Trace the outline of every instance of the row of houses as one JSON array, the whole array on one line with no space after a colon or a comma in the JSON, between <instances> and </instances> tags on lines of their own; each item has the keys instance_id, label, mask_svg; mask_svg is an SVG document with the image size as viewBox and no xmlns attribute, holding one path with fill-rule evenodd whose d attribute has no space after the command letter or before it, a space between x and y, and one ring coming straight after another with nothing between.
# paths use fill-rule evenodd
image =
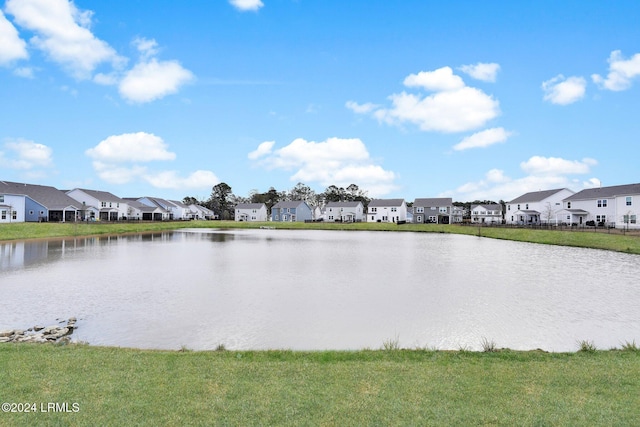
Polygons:
<instances>
[{"instance_id":1,"label":"row of houses","mask_svg":"<svg viewBox=\"0 0 640 427\"><path fill-rule=\"evenodd\" d=\"M265 204L238 204L235 208L235 221L267 221L290 222L301 221L417 223L430 223L449 224L462 223L466 217L473 223L501 223L523 225L554 224L581 225L595 225L619 228L638 229L640 225L637 220L640 204L640 183L587 189L577 192L564 188L526 193L506 203L505 208L500 204L482 204L472 205L469 213L454 205L452 198L416 198L410 208L404 199L372 199L365 210L363 202L329 202L323 209L311 206L303 201L285 201L275 204L269 213ZM55 221L172 220L215 219L214 212L202 206L194 204L186 205L181 202L154 197L120 198L108 192L78 188L65 191L47 186L0 181L0 223L15 222Z\"/></svg>"},{"instance_id":2,"label":"row of houses","mask_svg":"<svg viewBox=\"0 0 640 427\"><path fill-rule=\"evenodd\" d=\"M153 197L121 198L109 192L77 188L72 190L65 191L49 186L37 185L4 181L0 181L0 223L17 222L40 222L53 221L57 222L86 221L147 220L176 220L213 219L215 214L211 210L196 204L186 205L179 201L169 200Z\"/></svg>"},{"instance_id":3,"label":"row of houses","mask_svg":"<svg viewBox=\"0 0 640 427\"><path fill-rule=\"evenodd\" d=\"M366 210L361 202L329 202L323 210L309 206L305 201L294 201L280 202L273 206L269 217L265 204L240 204L236 206L235 217L236 221L311 221L315 220L349 222L431 223L446 224L462 223L466 216L471 223L489 224L538 225L542 224L583 226L590 225L632 229L640 228L637 218L640 210L640 183L587 189L577 192L564 188L532 192L524 194L506 203L505 208L500 204L481 204L471 205L470 212L465 212L461 206L454 206L452 198L416 198L410 208L404 199L372 199Z\"/></svg>"}]
</instances>

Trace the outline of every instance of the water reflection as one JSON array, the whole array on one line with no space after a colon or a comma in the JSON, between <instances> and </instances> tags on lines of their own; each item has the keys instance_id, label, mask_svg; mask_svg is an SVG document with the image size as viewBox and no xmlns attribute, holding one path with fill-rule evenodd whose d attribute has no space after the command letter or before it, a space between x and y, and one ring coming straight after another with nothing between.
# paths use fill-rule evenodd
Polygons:
<instances>
[{"instance_id":1,"label":"water reflection","mask_svg":"<svg viewBox=\"0 0 640 427\"><path fill-rule=\"evenodd\" d=\"M404 347L470 348L479 350L482 337L495 341L497 345L517 349L576 350L576 341L590 339L603 349L640 338L640 316L636 308L640 290L636 285L640 270L637 256L592 250L548 246L442 234L319 231L250 230L184 230L173 232L0 243L0 329L31 326L60 318L79 317L77 338L94 344L154 348L212 349L223 343L229 349L344 349L379 348L385 340L397 338Z\"/></svg>"}]
</instances>

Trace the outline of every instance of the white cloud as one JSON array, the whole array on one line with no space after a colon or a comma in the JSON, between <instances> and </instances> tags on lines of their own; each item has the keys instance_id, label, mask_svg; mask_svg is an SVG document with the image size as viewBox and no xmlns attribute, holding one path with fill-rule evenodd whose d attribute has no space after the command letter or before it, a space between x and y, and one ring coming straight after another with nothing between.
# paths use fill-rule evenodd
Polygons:
<instances>
[{"instance_id":1,"label":"white cloud","mask_svg":"<svg viewBox=\"0 0 640 427\"><path fill-rule=\"evenodd\" d=\"M95 37L89 29L91 21L92 12L78 10L73 3L67 0L8 0L6 4L6 11L13 16L18 25L36 33L30 40L31 44L44 52L54 61L60 64L77 79L88 79L97 66L105 62L110 62L114 67L119 67L124 61L107 43Z\"/></svg>"},{"instance_id":2,"label":"white cloud","mask_svg":"<svg viewBox=\"0 0 640 427\"><path fill-rule=\"evenodd\" d=\"M52 153L52 149L45 145L36 143L32 141L20 139L5 141L4 148L6 152L0 151L0 165L4 168L20 170L32 170L38 168L47 168L53 166Z\"/></svg>"},{"instance_id":3,"label":"white cloud","mask_svg":"<svg viewBox=\"0 0 640 427\"><path fill-rule=\"evenodd\" d=\"M272 151L273 144L269 142L263 143L254 151L250 154L255 159L261 158L258 164L270 170L279 169L293 172L290 178L292 181L309 183L316 182L323 186L335 185L345 187L354 183L365 189L373 196L379 196L390 192L395 189L394 181L396 177L395 173L384 169L372 160L363 142L356 138L347 139L337 138L330 138L325 141L319 142L308 141L298 138L285 147Z\"/></svg>"},{"instance_id":4,"label":"white cloud","mask_svg":"<svg viewBox=\"0 0 640 427\"><path fill-rule=\"evenodd\" d=\"M180 177L178 172L174 171L164 171L153 174L144 174L143 179L156 188L169 189L185 189L206 188L210 188L221 182L214 173L210 171L198 170L185 177Z\"/></svg>"},{"instance_id":5,"label":"white cloud","mask_svg":"<svg viewBox=\"0 0 640 427\"><path fill-rule=\"evenodd\" d=\"M640 53L637 53L629 59L624 59L620 50L616 50L611 53L608 62L610 63L608 76L604 78L597 74L592 74L592 80L602 88L614 91L622 91L630 88L634 78L640 75Z\"/></svg>"},{"instance_id":6,"label":"white cloud","mask_svg":"<svg viewBox=\"0 0 640 427\"><path fill-rule=\"evenodd\" d=\"M408 87L421 87L430 91L449 91L461 89L465 86L464 81L459 76L455 75L450 67L443 67L434 71L423 71L416 74L412 74L406 77L403 84Z\"/></svg>"},{"instance_id":7,"label":"white cloud","mask_svg":"<svg viewBox=\"0 0 640 427\"><path fill-rule=\"evenodd\" d=\"M153 39L148 39L141 37L136 37L132 43L136 49L140 52L141 57L143 60L147 60L155 56L159 51L157 42Z\"/></svg>"},{"instance_id":8,"label":"white cloud","mask_svg":"<svg viewBox=\"0 0 640 427\"><path fill-rule=\"evenodd\" d=\"M480 63L473 65L465 65L458 68L463 72L469 75L475 79L488 82L495 82L496 80L497 74L500 69L500 65L496 63Z\"/></svg>"},{"instance_id":9,"label":"white cloud","mask_svg":"<svg viewBox=\"0 0 640 427\"><path fill-rule=\"evenodd\" d=\"M141 62L135 65L134 68L127 72L119 84L119 93L123 98L132 102L143 103L152 101L177 92L180 86L190 81L194 78L193 74L188 70L184 68L176 61L160 61L154 58L146 62Z\"/></svg>"},{"instance_id":10,"label":"white cloud","mask_svg":"<svg viewBox=\"0 0 640 427\"><path fill-rule=\"evenodd\" d=\"M598 164L594 159L586 158L581 161L573 160L569 160L553 157L534 156L520 164L522 170L532 175L554 175L577 174L584 174L589 172L591 166Z\"/></svg>"},{"instance_id":11,"label":"white cloud","mask_svg":"<svg viewBox=\"0 0 640 427\"><path fill-rule=\"evenodd\" d=\"M168 145L159 137L153 134L141 132L110 136L101 142L96 146L86 151L88 156L100 161L109 162L146 162L160 160L175 160L176 154L168 151L167 150Z\"/></svg>"},{"instance_id":12,"label":"white cloud","mask_svg":"<svg viewBox=\"0 0 640 427\"><path fill-rule=\"evenodd\" d=\"M17 60L28 58L28 53L26 47L26 42L20 38L17 30L6 18L2 11L0 9L0 65L9 64Z\"/></svg>"},{"instance_id":13,"label":"white cloud","mask_svg":"<svg viewBox=\"0 0 640 427\"><path fill-rule=\"evenodd\" d=\"M575 191L596 186L599 181L596 177L581 182L571 177L573 175L584 175L591 172L591 167L597 165L597 160L586 158L579 161L551 157L534 156L520 164L520 168L526 175L519 178L513 178L506 175L502 169L492 169L486 173L484 177L476 181L469 182L439 195L443 197L452 197L456 200L462 201L469 200L492 200L496 201L503 200L508 201L528 192L560 188L569 188Z\"/></svg>"},{"instance_id":14,"label":"white cloud","mask_svg":"<svg viewBox=\"0 0 640 427\"><path fill-rule=\"evenodd\" d=\"M275 144L275 141L265 141L259 145L257 149L253 151L248 154L248 158L252 160L255 160L266 155L271 153L272 149Z\"/></svg>"},{"instance_id":15,"label":"white cloud","mask_svg":"<svg viewBox=\"0 0 640 427\"><path fill-rule=\"evenodd\" d=\"M144 167L135 165L133 166L123 166L115 164L102 162L103 161L94 161L92 164L94 169L100 178L105 181L114 184L126 184L143 175L148 170Z\"/></svg>"},{"instance_id":16,"label":"white cloud","mask_svg":"<svg viewBox=\"0 0 640 427\"><path fill-rule=\"evenodd\" d=\"M91 149L86 150L85 154L94 159L93 167L100 179L113 184L125 184L135 180L142 180L157 188L167 189L196 188L207 189L220 182L212 171L198 170L184 177L180 176L179 172L171 170L167 171L151 171L148 166L142 166L138 163L149 163L155 161L162 161L173 160L177 157L175 153L168 151L168 145L159 137L153 134L141 132L110 136Z\"/></svg>"},{"instance_id":17,"label":"white cloud","mask_svg":"<svg viewBox=\"0 0 640 427\"><path fill-rule=\"evenodd\" d=\"M505 130L504 128L499 127L484 130L476 133L468 137L466 137L452 148L457 151L460 151L472 148L483 148L498 143L504 143L512 133Z\"/></svg>"},{"instance_id":18,"label":"white cloud","mask_svg":"<svg viewBox=\"0 0 640 427\"><path fill-rule=\"evenodd\" d=\"M372 103L358 104L357 102L351 101L347 101L345 105L348 108L355 112L360 114L369 113L379 107L378 105Z\"/></svg>"},{"instance_id":19,"label":"white cloud","mask_svg":"<svg viewBox=\"0 0 640 427\"><path fill-rule=\"evenodd\" d=\"M33 77L34 79L34 71L32 68L28 67L18 67L13 70L13 74L19 77L32 79Z\"/></svg>"},{"instance_id":20,"label":"white cloud","mask_svg":"<svg viewBox=\"0 0 640 427\"><path fill-rule=\"evenodd\" d=\"M392 125L401 125L407 122L415 124L423 131L452 132L460 132L472 130L482 127L490 120L499 115L499 102L478 89L466 86L459 76L454 75L450 67L444 67L432 72L422 72L410 75L404 80L404 84L409 87L418 87L437 92L427 96L403 92L399 94L394 94L389 97L392 103L391 108L376 108L371 104L358 104L352 101L347 102L347 107L357 113L370 114L380 121Z\"/></svg>"},{"instance_id":21,"label":"white cloud","mask_svg":"<svg viewBox=\"0 0 640 427\"><path fill-rule=\"evenodd\" d=\"M586 91L586 80L582 77L578 77L574 76L566 78L562 75L559 75L542 83L542 88L545 93L544 100L549 101L554 104L567 105L575 102L583 98Z\"/></svg>"},{"instance_id":22,"label":"white cloud","mask_svg":"<svg viewBox=\"0 0 640 427\"><path fill-rule=\"evenodd\" d=\"M237 9L241 11L256 11L260 9L260 8L264 6L263 2L260 0L229 0L229 3Z\"/></svg>"}]
</instances>

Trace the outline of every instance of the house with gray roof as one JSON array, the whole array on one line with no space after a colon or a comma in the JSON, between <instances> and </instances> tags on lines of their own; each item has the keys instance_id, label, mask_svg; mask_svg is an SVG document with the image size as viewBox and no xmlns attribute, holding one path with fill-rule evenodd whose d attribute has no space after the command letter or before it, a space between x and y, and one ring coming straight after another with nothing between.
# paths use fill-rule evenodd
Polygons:
<instances>
[{"instance_id":1,"label":"house with gray roof","mask_svg":"<svg viewBox=\"0 0 640 427\"><path fill-rule=\"evenodd\" d=\"M337 201L335 202L328 202L325 207L325 217L327 221L334 222L361 222L364 218L364 207L362 202L358 201Z\"/></svg>"},{"instance_id":2,"label":"house with gray roof","mask_svg":"<svg viewBox=\"0 0 640 427\"><path fill-rule=\"evenodd\" d=\"M413 205L413 222L422 224L427 223L448 224L452 223L453 205L452 198L415 198Z\"/></svg>"},{"instance_id":3,"label":"house with gray roof","mask_svg":"<svg viewBox=\"0 0 640 427\"><path fill-rule=\"evenodd\" d=\"M407 216L407 207L404 199L372 199L368 205L367 216L367 222L377 222L402 223L406 222Z\"/></svg>"},{"instance_id":4,"label":"house with gray roof","mask_svg":"<svg viewBox=\"0 0 640 427\"><path fill-rule=\"evenodd\" d=\"M236 205L235 209L235 213L234 217L235 221L256 222L264 222L268 220L267 209L266 204L262 203L241 203Z\"/></svg>"},{"instance_id":5,"label":"house with gray roof","mask_svg":"<svg viewBox=\"0 0 640 427\"><path fill-rule=\"evenodd\" d=\"M572 190L565 188L555 189L525 193L507 203L507 210L505 216L505 222L509 224L530 225L546 223L556 224L561 221L563 208L563 200L575 193Z\"/></svg>"},{"instance_id":6,"label":"house with gray roof","mask_svg":"<svg viewBox=\"0 0 640 427\"><path fill-rule=\"evenodd\" d=\"M477 204L471 206L471 223L488 224L502 224L502 217L503 213L501 204Z\"/></svg>"},{"instance_id":7,"label":"house with gray roof","mask_svg":"<svg viewBox=\"0 0 640 427\"><path fill-rule=\"evenodd\" d=\"M632 184L585 189L568 197L563 200L563 206L566 214L562 221L571 224L584 225L592 220L596 225L616 227L616 228L639 229L638 216L640 212L640 183Z\"/></svg>"},{"instance_id":8,"label":"house with gray roof","mask_svg":"<svg viewBox=\"0 0 640 427\"><path fill-rule=\"evenodd\" d=\"M125 198L128 206L127 217L128 220L140 220L151 221L155 218L161 219L163 214L165 211L161 208L157 206L150 206L142 203L134 199Z\"/></svg>"},{"instance_id":9,"label":"house with gray roof","mask_svg":"<svg viewBox=\"0 0 640 427\"><path fill-rule=\"evenodd\" d=\"M62 191L50 186L37 185L4 181L0 181L0 223L17 222L30 222L53 221L60 222L73 221L80 218L83 209L82 204L70 197Z\"/></svg>"},{"instance_id":10,"label":"house with gray roof","mask_svg":"<svg viewBox=\"0 0 640 427\"><path fill-rule=\"evenodd\" d=\"M311 207L304 201L284 201L276 203L272 208L271 215L272 221L285 222L301 222L313 220L313 215Z\"/></svg>"},{"instance_id":11,"label":"house with gray roof","mask_svg":"<svg viewBox=\"0 0 640 427\"><path fill-rule=\"evenodd\" d=\"M175 217L174 209L176 206L168 201L164 199L155 197L145 196L147 197L141 197L136 199L137 201L150 207L158 208L157 209L154 214L153 220L161 221L162 220L173 220Z\"/></svg>"},{"instance_id":12,"label":"house with gray roof","mask_svg":"<svg viewBox=\"0 0 640 427\"><path fill-rule=\"evenodd\" d=\"M99 219L103 221L114 221L127 218L128 210L128 205L127 201L108 192L95 190L77 188L66 192L67 195L79 202L84 206L93 208L99 212Z\"/></svg>"}]
</instances>

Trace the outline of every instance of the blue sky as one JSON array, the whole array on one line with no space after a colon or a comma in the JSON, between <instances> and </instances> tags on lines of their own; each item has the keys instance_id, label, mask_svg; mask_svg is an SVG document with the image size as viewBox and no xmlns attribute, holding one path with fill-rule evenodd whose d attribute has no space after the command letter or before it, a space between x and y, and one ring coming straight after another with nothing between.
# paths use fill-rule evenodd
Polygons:
<instances>
[{"instance_id":1,"label":"blue sky","mask_svg":"<svg viewBox=\"0 0 640 427\"><path fill-rule=\"evenodd\" d=\"M512 199L526 192L566 187L576 191L587 187L639 183L640 77L640 4L636 1L408 1L257 0L129 1L5 0L0 8L0 179L54 186L61 189L86 188L109 191L121 197L150 196L178 199L188 196L207 199L214 184L226 181L237 195L246 196L252 191L289 190L301 181L320 193L329 185L347 186L353 182L376 198L452 197L456 201Z\"/></svg>"}]
</instances>

